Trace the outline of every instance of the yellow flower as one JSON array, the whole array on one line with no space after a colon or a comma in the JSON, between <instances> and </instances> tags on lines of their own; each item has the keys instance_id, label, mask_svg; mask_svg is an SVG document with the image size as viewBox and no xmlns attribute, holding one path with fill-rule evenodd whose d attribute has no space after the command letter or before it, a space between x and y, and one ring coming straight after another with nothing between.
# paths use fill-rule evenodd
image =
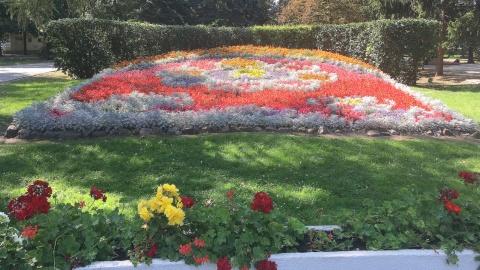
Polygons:
<instances>
[{"instance_id":1,"label":"yellow flower","mask_svg":"<svg viewBox=\"0 0 480 270\"><path fill-rule=\"evenodd\" d=\"M141 209L145 207L147 207L148 204L146 200L142 200L138 205L138 211L140 214Z\"/></svg>"},{"instance_id":2,"label":"yellow flower","mask_svg":"<svg viewBox=\"0 0 480 270\"><path fill-rule=\"evenodd\" d=\"M175 225L183 225L183 221L185 217L185 213L182 209L176 208L173 207L172 211L169 214L168 218L169 220L168 225L172 226Z\"/></svg>"},{"instance_id":3,"label":"yellow flower","mask_svg":"<svg viewBox=\"0 0 480 270\"><path fill-rule=\"evenodd\" d=\"M143 207L139 212L140 218L146 222L148 222L154 215L150 212L148 211L147 207Z\"/></svg>"},{"instance_id":4,"label":"yellow flower","mask_svg":"<svg viewBox=\"0 0 480 270\"><path fill-rule=\"evenodd\" d=\"M242 68L234 73L233 76L235 77L239 77L243 75L246 75L251 77L255 77L259 78L266 73L266 71L262 69L248 68Z\"/></svg>"},{"instance_id":5,"label":"yellow flower","mask_svg":"<svg viewBox=\"0 0 480 270\"><path fill-rule=\"evenodd\" d=\"M157 189L156 197L158 200L162 200L161 199L163 196L163 187L161 186L160 185Z\"/></svg>"},{"instance_id":6,"label":"yellow flower","mask_svg":"<svg viewBox=\"0 0 480 270\"><path fill-rule=\"evenodd\" d=\"M163 213L166 209L168 206L172 206L173 200L172 198L167 197L163 197L161 201L159 201L160 207L158 211L156 212L161 213Z\"/></svg>"},{"instance_id":7,"label":"yellow flower","mask_svg":"<svg viewBox=\"0 0 480 270\"><path fill-rule=\"evenodd\" d=\"M168 205L168 207L167 205L164 211L165 216L170 220L170 217L177 208L172 205Z\"/></svg>"},{"instance_id":8,"label":"yellow flower","mask_svg":"<svg viewBox=\"0 0 480 270\"><path fill-rule=\"evenodd\" d=\"M171 195L173 196L177 196L179 191L174 184L164 184L163 187L163 189Z\"/></svg>"},{"instance_id":9,"label":"yellow flower","mask_svg":"<svg viewBox=\"0 0 480 270\"><path fill-rule=\"evenodd\" d=\"M160 201L155 198L153 198L148 201L148 204L151 210L157 212L157 213L161 213L160 208L161 210L161 201Z\"/></svg>"}]
</instances>

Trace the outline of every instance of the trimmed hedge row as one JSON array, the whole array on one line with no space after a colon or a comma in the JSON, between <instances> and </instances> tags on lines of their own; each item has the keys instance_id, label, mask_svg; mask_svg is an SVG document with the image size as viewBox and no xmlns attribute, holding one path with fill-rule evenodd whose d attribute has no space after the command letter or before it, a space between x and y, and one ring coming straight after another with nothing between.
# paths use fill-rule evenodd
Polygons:
<instances>
[{"instance_id":1,"label":"trimmed hedge row","mask_svg":"<svg viewBox=\"0 0 480 270\"><path fill-rule=\"evenodd\" d=\"M294 26L258 26L245 28L237 27L175 26L156 25L93 19L64 19L50 22L46 30L48 44L52 49L55 66L72 76L87 79L105 68L119 62L145 56L151 56L175 50L184 50L201 49L233 45L267 45L292 48L319 49L336 52L368 62L378 67L394 78L410 84L415 84L419 64L433 52L438 42L437 35L438 25L436 21L410 19L402 20L385 20L354 24L338 25Z\"/></svg>"}]
</instances>

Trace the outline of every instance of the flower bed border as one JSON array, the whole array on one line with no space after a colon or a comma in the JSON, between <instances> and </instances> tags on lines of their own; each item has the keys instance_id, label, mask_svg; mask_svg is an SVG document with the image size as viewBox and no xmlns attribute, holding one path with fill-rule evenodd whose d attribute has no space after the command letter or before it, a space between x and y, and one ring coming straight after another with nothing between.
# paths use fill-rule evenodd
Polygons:
<instances>
[{"instance_id":1,"label":"flower bed border","mask_svg":"<svg viewBox=\"0 0 480 270\"><path fill-rule=\"evenodd\" d=\"M288 253L273 254L268 260L276 262L279 270L304 269L333 269L352 270L357 269L360 264L364 269L376 270L386 269L393 270L415 269L432 270L477 269L480 265L475 259L478 254L471 250L465 250L456 253L459 260L457 265L449 265L447 262L447 256L443 251L431 250L389 250L387 251L348 251L326 252ZM121 270L150 270L154 269L171 270L217 270L216 265L211 263L198 266L190 265L186 265L183 261L173 262L168 260L154 259L150 266L143 264L134 267L130 261L95 262L88 266L76 269L83 270L110 269ZM308 229L314 229L320 231L331 231L340 227L336 225L326 225L322 226L307 226Z\"/></svg>"},{"instance_id":2,"label":"flower bed border","mask_svg":"<svg viewBox=\"0 0 480 270\"><path fill-rule=\"evenodd\" d=\"M336 269L349 270L358 269L360 264L364 269L377 270L383 269L396 270L412 269L433 270L475 269L480 265L474 259L478 254L470 250L466 250L457 253L459 260L458 265L448 265L446 261L446 255L443 251L429 250L398 250L394 251L349 251L327 252L290 253L274 254L268 259L277 263L279 270L302 269ZM142 264L135 267L128 261L96 262L88 266L76 269L83 270L105 269L114 270L151 270L155 269L170 270L217 270L216 264L207 264L199 266L187 265L181 261L173 262L166 260L154 259L153 264L149 266Z\"/></svg>"},{"instance_id":3,"label":"flower bed border","mask_svg":"<svg viewBox=\"0 0 480 270\"><path fill-rule=\"evenodd\" d=\"M221 127L213 126L200 128L195 127L180 129L156 127L150 128L133 129L95 130L89 130L82 132L70 130L40 131L34 131L26 129L20 129L12 123L5 132L4 137L8 139L13 138L30 140L43 139L58 139L62 140L69 139L88 138L108 136L137 136L142 138L148 136L165 136L194 135L206 133L224 133L243 132L256 133L260 132L285 133L291 134L296 133L321 136L332 133L337 134L351 134L366 135L372 137L399 135L407 136L414 135L423 135L435 137L443 136L452 137L457 136L470 137L476 139L480 139L480 129L470 132L439 127L433 130L428 130L424 132L413 132L399 131L392 129L334 129L323 126L316 128L310 128L302 127L298 128L280 127L250 126L240 126L232 125Z\"/></svg>"}]
</instances>

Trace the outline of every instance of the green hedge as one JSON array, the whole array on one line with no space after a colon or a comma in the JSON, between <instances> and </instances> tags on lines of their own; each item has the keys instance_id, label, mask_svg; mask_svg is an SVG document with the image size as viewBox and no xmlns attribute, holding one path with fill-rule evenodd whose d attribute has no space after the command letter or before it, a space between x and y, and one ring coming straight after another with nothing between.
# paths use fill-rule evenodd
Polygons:
<instances>
[{"instance_id":1,"label":"green hedge","mask_svg":"<svg viewBox=\"0 0 480 270\"><path fill-rule=\"evenodd\" d=\"M52 50L55 66L72 76L82 78L89 78L104 68L121 61L130 60L144 56L150 56L175 50L186 50L245 44L264 45L292 48L320 49L336 52L368 62L380 68L394 78L410 84L415 84L419 64L432 53L436 46L438 23L434 21L409 19L405 20L386 20L355 24L302 26L258 26L245 28L235 27L176 26L156 25L102 20L71 19L65 19L50 22L47 27L47 41Z\"/></svg>"},{"instance_id":2,"label":"green hedge","mask_svg":"<svg viewBox=\"0 0 480 270\"><path fill-rule=\"evenodd\" d=\"M316 34L316 47L319 49L337 52L344 55L363 60L376 66L396 79L409 84L415 84L418 72L418 68L425 59L436 54L435 52L438 42L438 31L439 25L437 21L412 19L405 19L403 20L382 20L362 23L339 25L323 25L317 26L314 30Z\"/></svg>"}]
</instances>

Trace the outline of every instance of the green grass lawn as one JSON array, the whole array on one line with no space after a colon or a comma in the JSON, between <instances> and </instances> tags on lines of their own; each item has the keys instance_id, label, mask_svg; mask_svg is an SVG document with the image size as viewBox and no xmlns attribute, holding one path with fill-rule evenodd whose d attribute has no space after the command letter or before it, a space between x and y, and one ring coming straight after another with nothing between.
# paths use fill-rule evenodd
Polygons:
<instances>
[{"instance_id":1,"label":"green grass lawn","mask_svg":"<svg viewBox=\"0 0 480 270\"><path fill-rule=\"evenodd\" d=\"M3 132L12 120L14 112L15 112L29 106L31 104L36 101L44 101L56 93L61 92L65 88L79 83L80 81L76 80L72 80L67 76L60 72L50 72L32 77L15 81L8 83L0 84L0 130Z\"/></svg>"},{"instance_id":2,"label":"green grass lawn","mask_svg":"<svg viewBox=\"0 0 480 270\"><path fill-rule=\"evenodd\" d=\"M444 86L440 88L435 89L414 87L413 89L422 93L426 96L431 97L435 99L442 100L447 106L456 110L465 116L480 122L480 85L468 86L470 85L458 85L454 86Z\"/></svg>"},{"instance_id":3,"label":"green grass lawn","mask_svg":"<svg viewBox=\"0 0 480 270\"><path fill-rule=\"evenodd\" d=\"M0 193L0 212L7 212L6 205L10 199L24 193L27 185L38 178L50 182L59 200L72 202L82 200L91 203L88 193L91 186L105 189L108 198L106 208L124 205L126 213L133 215L139 200L153 195L158 185L164 183L176 183L182 195L195 197L197 203L209 199L215 200L226 195L228 189L235 189L249 204L255 192L263 190L272 196L275 203L288 214L299 218L306 224L334 224L340 214L356 214L362 207L362 199L372 198L377 204L400 197L399 190L404 186L416 192L435 192L446 183L463 194L468 189L456 175L461 170L480 171L480 143L411 139L404 140L312 137L281 134L235 133L231 134L206 134L197 136L134 138L103 138L62 141L44 141L13 144L0 144L0 178L3 184ZM14 112L37 100L43 100L67 86L78 82L61 76L48 79L36 78L17 81L7 85L0 85L2 107L1 116L7 123ZM478 104L480 92L475 88L452 88L447 90L417 89L444 101L450 106L479 121ZM456 102L451 101L459 95L465 95ZM472 196L480 195L478 188Z\"/></svg>"},{"instance_id":4,"label":"green grass lawn","mask_svg":"<svg viewBox=\"0 0 480 270\"><path fill-rule=\"evenodd\" d=\"M21 55L5 55L0 57L0 66L6 66L24 64L29 64L46 62L49 61L38 56L34 56L28 55L27 56Z\"/></svg>"}]
</instances>

